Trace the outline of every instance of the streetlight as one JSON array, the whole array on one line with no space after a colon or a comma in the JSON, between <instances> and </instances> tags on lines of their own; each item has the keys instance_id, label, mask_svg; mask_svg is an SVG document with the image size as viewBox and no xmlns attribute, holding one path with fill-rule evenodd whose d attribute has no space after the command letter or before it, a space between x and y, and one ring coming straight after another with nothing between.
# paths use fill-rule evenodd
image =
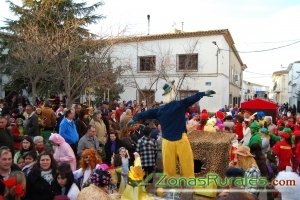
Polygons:
<instances>
[{"instance_id":1,"label":"streetlight","mask_svg":"<svg viewBox=\"0 0 300 200\"><path fill-rule=\"evenodd\" d=\"M217 60L217 77L218 75L218 56L220 52L220 49L216 41L212 41L213 44L217 46L217 54L216 52Z\"/></svg>"}]
</instances>

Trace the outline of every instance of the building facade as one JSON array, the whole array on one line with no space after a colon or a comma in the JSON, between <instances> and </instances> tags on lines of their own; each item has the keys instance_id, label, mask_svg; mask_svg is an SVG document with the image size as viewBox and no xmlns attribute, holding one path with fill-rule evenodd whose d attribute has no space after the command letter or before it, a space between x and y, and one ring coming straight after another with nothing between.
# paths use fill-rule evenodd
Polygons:
<instances>
[{"instance_id":1,"label":"building facade","mask_svg":"<svg viewBox=\"0 0 300 200\"><path fill-rule=\"evenodd\" d=\"M258 97L269 99L269 87L246 81L243 81L242 90L242 102L245 101L247 101L255 98Z\"/></svg>"},{"instance_id":2,"label":"building facade","mask_svg":"<svg viewBox=\"0 0 300 200\"><path fill-rule=\"evenodd\" d=\"M216 93L213 98L203 98L200 102L200 107L205 108L213 112L222 108L226 105L240 103L241 99L242 78L243 70L247 67L243 63L234 45L234 42L229 31L225 30L219 30L192 32L183 32L166 34L115 38L115 44L112 50L112 59L115 66L122 66L124 72L119 80L124 86L125 92L121 94L121 99L126 101L131 100L146 101L149 107L155 102L162 102L163 86L165 82L174 80L177 87L177 99L181 99L191 95L199 91L214 90Z\"/></svg>"},{"instance_id":3,"label":"building facade","mask_svg":"<svg viewBox=\"0 0 300 200\"><path fill-rule=\"evenodd\" d=\"M280 104L287 103L289 99L288 94L288 82L289 78L288 75L289 71L287 70L280 70L282 71L277 71L273 72L272 76L273 88L273 100L278 103Z\"/></svg>"},{"instance_id":4,"label":"building facade","mask_svg":"<svg viewBox=\"0 0 300 200\"><path fill-rule=\"evenodd\" d=\"M288 67L288 102L290 106L294 105L298 108L298 112L299 112L300 104L300 61L296 61L298 62L291 63Z\"/></svg>"}]
</instances>

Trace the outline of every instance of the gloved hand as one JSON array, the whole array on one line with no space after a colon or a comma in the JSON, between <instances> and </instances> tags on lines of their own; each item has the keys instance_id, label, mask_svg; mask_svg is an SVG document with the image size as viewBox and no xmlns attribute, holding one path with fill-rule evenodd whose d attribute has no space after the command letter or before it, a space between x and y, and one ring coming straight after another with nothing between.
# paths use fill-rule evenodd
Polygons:
<instances>
[{"instance_id":1,"label":"gloved hand","mask_svg":"<svg viewBox=\"0 0 300 200\"><path fill-rule=\"evenodd\" d=\"M127 124L127 127L131 127L135 122L132 118Z\"/></svg>"},{"instance_id":2,"label":"gloved hand","mask_svg":"<svg viewBox=\"0 0 300 200\"><path fill-rule=\"evenodd\" d=\"M216 94L216 92L212 90L209 90L205 92L205 96L212 97L213 94Z\"/></svg>"}]
</instances>

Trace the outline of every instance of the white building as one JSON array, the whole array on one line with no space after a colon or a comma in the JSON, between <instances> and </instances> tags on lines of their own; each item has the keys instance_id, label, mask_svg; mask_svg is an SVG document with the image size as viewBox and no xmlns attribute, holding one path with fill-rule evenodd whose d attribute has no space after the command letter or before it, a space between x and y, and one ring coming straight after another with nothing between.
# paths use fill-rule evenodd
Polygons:
<instances>
[{"instance_id":1,"label":"white building","mask_svg":"<svg viewBox=\"0 0 300 200\"><path fill-rule=\"evenodd\" d=\"M273 72L272 76L273 88L273 100L278 103L280 104L287 103L289 99L288 98L288 78L289 80L288 74L288 70L283 70L279 71Z\"/></svg>"},{"instance_id":2,"label":"white building","mask_svg":"<svg viewBox=\"0 0 300 200\"><path fill-rule=\"evenodd\" d=\"M162 96L163 92L162 88L165 82L174 80L178 90L178 100L199 91L213 90L217 93L211 98L203 98L200 102L200 107L205 108L213 112L225 106L226 105L240 103L241 99L242 78L243 70L247 67L243 63L234 45L234 42L229 31L225 30L217 30L193 32L184 32L120 38L116 38L117 44L113 47L112 58L115 66L127 66L126 70L119 81L125 85L125 92L121 95L121 99L126 101L137 99L138 101L147 100L149 106L155 101L158 102L162 101Z\"/></svg>"},{"instance_id":3,"label":"white building","mask_svg":"<svg viewBox=\"0 0 300 200\"><path fill-rule=\"evenodd\" d=\"M298 102L299 100L300 102L300 61L296 61L298 62L291 63L288 67L288 101L290 106L296 105L299 110L300 103L299 105Z\"/></svg>"},{"instance_id":4,"label":"white building","mask_svg":"<svg viewBox=\"0 0 300 200\"><path fill-rule=\"evenodd\" d=\"M244 80L243 82L242 89L242 102L245 101L253 99L257 97L265 98L269 98L269 87L247 81Z\"/></svg>"}]
</instances>

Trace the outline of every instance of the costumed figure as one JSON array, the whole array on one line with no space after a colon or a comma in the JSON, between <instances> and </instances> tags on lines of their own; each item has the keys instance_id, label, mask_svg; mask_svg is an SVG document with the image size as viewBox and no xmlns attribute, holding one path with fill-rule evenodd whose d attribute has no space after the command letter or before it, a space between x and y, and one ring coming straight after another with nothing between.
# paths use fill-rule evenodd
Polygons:
<instances>
[{"instance_id":1,"label":"costumed figure","mask_svg":"<svg viewBox=\"0 0 300 200\"><path fill-rule=\"evenodd\" d=\"M214 132L215 134L216 130L215 126L216 124L216 118L210 118L207 122L205 126L204 127L204 131L209 132Z\"/></svg>"},{"instance_id":2,"label":"costumed figure","mask_svg":"<svg viewBox=\"0 0 300 200\"><path fill-rule=\"evenodd\" d=\"M93 149L85 149L82 154L81 158L80 163L81 168L73 172L74 174L75 179L77 180L80 185L80 188L82 188L85 183L89 178L91 174L95 171L96 168L100 168L100 163L102 163L101 158L99 158L97 152Z\"/></svg>"},{"instance_id":3,"label":"costumed figure","mask_svg":"<svg viewBox=\"0 0 300 200\"><path fill-rule=\"evenodd\" d=\"M283 171L285 170L287 166L292 166L292 163L291 165L293 155L291 138L292 136L292 132L290 128L284 128L279 134L282 139L283 140L278 141L272 148L273 153L278 157L279 163L278 165L279 171Z\"/></svg>"},{"instance_id":4,"label":"costumed figure","mask_svg":"<svg viewBox=\"0 0 300 200\"><path fill-rule=\"evenodd\" d=\"M200 122L197 128L197 130L203 130L209 118L209 116L206 110L204 109L203 109L200 115Z\"/></svg>"},{"instance_id":5,"label":"costumed figure","mask_svg":"<svg viewBox=\"0 0 300 200\"><path fill-rule=\"evenodd\" d=\"M164 92L163 95L163 101L165 104L156 108L152 109L136 114L133 119L129 121L128 125L131 125L135 122L142 119L157 119L161 125L162 133L162 148L163 166L163 170L167 177L172 177L176 176L176 163L177 157L180 163L181 175L184 177L194 177L194 168L193 153L186 132L185 113L187 108L192 105L198 101L204 96L212 97L210 96L216 93L211 90L204 92L199 92L193 95L182 100L175 100L175 89L174 80L170 83L166 83L163 87Z\"/></svg>"}]
</instances>

